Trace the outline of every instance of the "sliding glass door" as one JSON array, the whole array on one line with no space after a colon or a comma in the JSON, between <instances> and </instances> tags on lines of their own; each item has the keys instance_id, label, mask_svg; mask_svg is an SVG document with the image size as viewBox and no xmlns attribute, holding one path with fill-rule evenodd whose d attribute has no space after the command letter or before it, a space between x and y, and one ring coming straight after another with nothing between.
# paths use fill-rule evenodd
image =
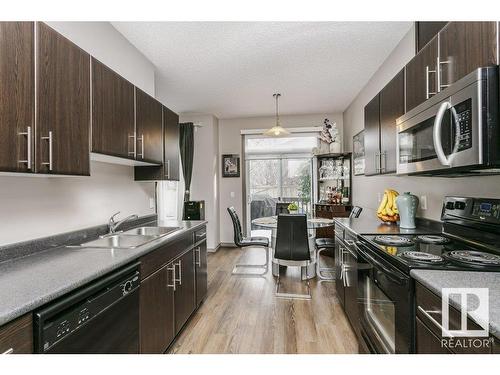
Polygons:
<instances>
[{"instance_id":1,"label":"sliding glass door","mask_svg":"<svg viewBox=\"0 0 500 375\"><path fill-rule=\"evenodd\" d=\"M303 137L292 136L292 137L274 139L253 137L246 139L245 143L246 197L246 210L247 232L252 235L269 235L260 228L250 224L256 218L275 215L275 208L278 201L298 204L299 212L310 214L312 209L312 159L311 150L317 143L317 136Z\"/></svg>"}]
</instances>

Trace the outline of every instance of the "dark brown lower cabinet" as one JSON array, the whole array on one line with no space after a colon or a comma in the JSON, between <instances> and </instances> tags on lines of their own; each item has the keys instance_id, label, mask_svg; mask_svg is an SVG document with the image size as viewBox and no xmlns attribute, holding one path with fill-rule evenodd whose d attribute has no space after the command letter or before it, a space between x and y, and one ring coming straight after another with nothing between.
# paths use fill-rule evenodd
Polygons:
<instances>
[{"instance_id":1,"label":"dark brown lower cabinet","mask_svg":"<svg viewBox=\"0 0 500 375\"><path fill-rule=\"evenodd\" d=\"M359 326L358 321L359 317L358 310L358 296L357 261L357 257L346 248L344 256L344 273L345 281L344 306L345 312L351 325L357 336L359 336Z\"/></svg>"},{"instance_id":2,"label":"dark brown lower cabinet","mask_svg":"<svg viewBox=\"0 0 500 375\"><path fill-rule=\"evenodd\" d=\"M416 350L418 354L451 354L452 352L446 348L441 345L441 341L417 316L416 323Z\"/></svg>"},{"instance_id":3,"label":"dark brown lower cabinet","mask_svg":"<svg viewBox=\"0 0 500 375\"><path fill-rule=\"evenodd\" d=\"M205 297L207 293L208 287L208 275L207 252L207 245L205 240L195 247L194 251L194 255L196 275L196 305L199 306Z\"/></svg>"},{"instance_id":4,"label":"dark brown lower cabinet","mask_svg":"<svg viewBox=\"0 0 500 375\"><path fill-rule=\"evenodd\" d=\"M159 354L164 352L168 347L175 337L174 316L174 298L172 265L167 265L145 279L141 281L140 292L140 349L141 353L154 354Z\"/></svg>"},{"instance_id":5,"label":"dark brown lower cabinet","mask_svg":"<svg viewBox=\"0 0 500 375\"><path fill-rule=\"evenodd\" d=\"M195 279L194 256L194 249L191 249L174 261L173 264L176 269L175 273L176 277L176 286L174 294L175 318L175 332L178 333L182 328L196 308L196 288Z\"/></svg>"},{"instance_id":6,"label":"dark brown lower cabinet","mask_svg":"<svg viewBox=\"0 0 500 375\"><path fill-rule=\"evenodd\" d=\"M0 354L29 354L33 353L33 333L32 314L30 313L8 323L0 328Z\"/></svg>"},{"instance_id":7,"label":"dark brown lower cabinet","mask_svg":"<svg viewBox=\"0 0 500 375\"><path fill-rule=\"evenodd\" d=\"M335 235L335 248L334 252L335 264L335 275L336 279L335 286L338 299L340 303L344 308L345 286L343 276L343 262L345 249L341 240Z\"/></svg>"}]
</instances>

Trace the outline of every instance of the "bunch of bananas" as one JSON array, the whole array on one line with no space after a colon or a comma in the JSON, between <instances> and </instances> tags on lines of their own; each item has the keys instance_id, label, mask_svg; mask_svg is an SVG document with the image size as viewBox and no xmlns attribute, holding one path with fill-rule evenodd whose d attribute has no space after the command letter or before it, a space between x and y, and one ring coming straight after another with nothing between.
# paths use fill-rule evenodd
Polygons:
<instances>
[{"instance_id":1,"label":"bunch of bananas","mask_svg":"<svg viewBox=\"0 0 500 375\"><path fill-rule=\"evenodd\" d=\"M378 218L385 222L395 222L399 220L399 212L396 203L395 199L399 194L395 191L390 189L386 189L382 200L377 211Z\"/></svg>"}]
</instances>

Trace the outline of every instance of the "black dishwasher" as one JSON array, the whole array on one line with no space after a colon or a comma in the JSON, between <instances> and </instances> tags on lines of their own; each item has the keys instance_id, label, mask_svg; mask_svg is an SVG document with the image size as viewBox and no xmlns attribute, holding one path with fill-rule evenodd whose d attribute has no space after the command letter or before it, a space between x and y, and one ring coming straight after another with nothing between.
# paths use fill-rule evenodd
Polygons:
<instances>
[{"instance_id":1,"label":"black dishwasher","mask_svg":"<svg viewBox=\"0 0 500 375\"><path fill-rule=\"evenodd\" d=\"M71 294L60 299L35 312L34 317L35 353L64 353L73 354L86 353L90 354L109 353L139 353L139 290L140 278L137 263L119 270L92 283Z\"/></svg>"}]
</instances>

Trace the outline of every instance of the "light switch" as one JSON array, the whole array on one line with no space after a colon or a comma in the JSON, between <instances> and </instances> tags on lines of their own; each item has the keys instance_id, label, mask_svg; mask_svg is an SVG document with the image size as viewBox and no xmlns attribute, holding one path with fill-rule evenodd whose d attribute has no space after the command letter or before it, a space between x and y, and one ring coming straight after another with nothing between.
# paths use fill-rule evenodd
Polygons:
<instances>
[{"instance_id":1,"label":"light switch","mask_svg":"<svg viewBox=\"0 0 500 375\"><path fill-rule=\"evenodd\" d=\"M149 199L149 208L152 209L155 207L155 199L151 197Z\"/></svg>"},{"instance_id":2,"label":"light switch","mask_svg":"<svg viewBox=\"0 0 500 375\"><path fill-rule=\"evenodd\" d=\"M427 196L423 195L420 198L420 208L423 210L427 210Z\"/></svg>"}]
</instances>

